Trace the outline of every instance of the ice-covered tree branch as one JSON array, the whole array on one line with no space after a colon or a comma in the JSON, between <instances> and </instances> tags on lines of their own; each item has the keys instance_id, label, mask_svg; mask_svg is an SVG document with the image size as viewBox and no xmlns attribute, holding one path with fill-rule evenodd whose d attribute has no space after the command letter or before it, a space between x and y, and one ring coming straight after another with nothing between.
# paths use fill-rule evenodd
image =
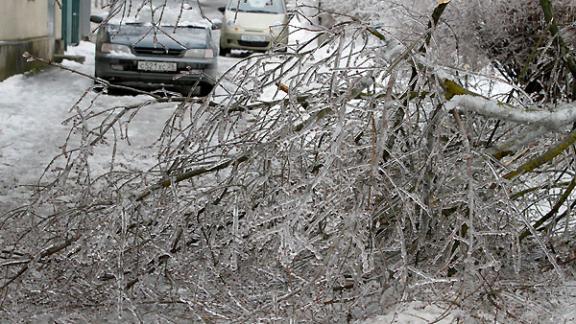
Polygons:
<instances>
[{"instance_id":1,"label":"ice-covered tree branch","mask_svg":"<svg viewBox=\"0 0 576 324\"><path fill-rule=\"evenodd\" d=\"M557 106L554 111L520 109L503 103L478 96L470 95L457 95L446 103L446 110L457 109L463 112L472 112L488 118L493 118L516 123L544 127L552 131L558 131L563 127L576 121L576 104L572 103L566 103Z\"/></svg>"}]
</instances>

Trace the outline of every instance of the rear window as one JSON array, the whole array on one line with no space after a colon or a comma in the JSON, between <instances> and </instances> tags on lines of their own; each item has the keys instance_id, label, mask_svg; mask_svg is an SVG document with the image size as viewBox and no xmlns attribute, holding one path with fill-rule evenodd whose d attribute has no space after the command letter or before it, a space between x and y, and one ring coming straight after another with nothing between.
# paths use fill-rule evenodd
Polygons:
<instances>
[{"instance_id":1,"label":"rear window","mask_svg":"<svg viewBox=\"0 0 576 324\"><path fill-rule=\"evenodd\" d=\"M234 11L256 13L260 13L281 14L286 12L284 1L280 0L231 0L228 6L228 10Z\"/></svg>"}]
</instances>

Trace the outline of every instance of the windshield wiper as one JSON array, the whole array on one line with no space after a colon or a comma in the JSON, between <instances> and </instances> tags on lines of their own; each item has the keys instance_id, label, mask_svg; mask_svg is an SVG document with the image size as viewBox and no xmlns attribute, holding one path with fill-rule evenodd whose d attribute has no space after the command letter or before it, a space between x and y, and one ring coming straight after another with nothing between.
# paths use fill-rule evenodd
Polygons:
<instances>
[{"instance_id":1,"label":"windshield wiper","mask_svg":"<svg viewBox=\"0 0 576 324\"><path fill-rule=\"evenodd\" d=\"M272 14L276 14L276 12L269 11L263 10L250 10L252 11L247 11L245 12L256 13L263 13Z\"/></svg>"},{"instance_id":2,"label":"windshield wiper","mask_svg":"<svg viewBox=\"0 0 576 324\"><path fill-rule=\"evenodd\" d=\"M188 25L182 24L184 25L161 25L157 27L166 28L186 28L201 29L205 29L205 27L198 25Z\"/></svg>"},{"instance_id":3,"label":"windshield wiper","mask_svg":"<svg viewBox=\"0 0 576 324\"><path fill-rule=\"evenodd\" d=\"M175 27L179 28L183 28L200 29L205 29L205 27L198 25L179 25Z\"/></svg>"}]
</instances>

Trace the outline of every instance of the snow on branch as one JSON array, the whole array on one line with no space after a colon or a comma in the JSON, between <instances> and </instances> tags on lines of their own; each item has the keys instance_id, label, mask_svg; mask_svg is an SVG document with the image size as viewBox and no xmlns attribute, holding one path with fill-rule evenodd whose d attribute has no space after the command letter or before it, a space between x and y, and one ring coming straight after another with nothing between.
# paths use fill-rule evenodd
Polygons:
<instances>
[{"instance_id":1,"label":"snow on branch","mask_svg":"<svg viewBox=\"0 0 576 324\"><path fill-rule=\"evenodd\" d=\"M551 130L555 130L561 127L576 121L576 105L573 103L560 104L555 111L545 111L541 110L537 111L525 110L521 110L503 103L478 96L470 95L457 95L447 102L446 107L449 110L456 109L467 112L473 112L483 116L518 123L544 127Z\"/></svg>"}]
</instances>

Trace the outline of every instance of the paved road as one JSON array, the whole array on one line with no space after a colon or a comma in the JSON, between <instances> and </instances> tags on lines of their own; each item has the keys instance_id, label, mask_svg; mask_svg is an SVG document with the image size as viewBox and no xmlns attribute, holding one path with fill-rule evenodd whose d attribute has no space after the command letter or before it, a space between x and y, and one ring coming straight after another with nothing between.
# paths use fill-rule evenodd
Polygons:
<instances>
[{"instance_id":1,"label":"paved road","mask_svg":"<svg viewBox=\"0 0 576 324\"><path fill-rule=\"evenodd\" d=\"M217 17L221 19L222 15L218 10L219 7L223 7L227 5L228 0L199 0L199 2L205 15L209 18L213 18Z\"/></svg>"},{"instance_id":2,"label":"paved road","mask_svg":"<svg viewBox=\"0 0 576 324\"><path fill-rule=\"evenodd\" d=\"M205 8L210 8L215 10L219 7L225 6L228 2L228 0L199 0L200 5Z\"/></svg>"}]
</instances>

